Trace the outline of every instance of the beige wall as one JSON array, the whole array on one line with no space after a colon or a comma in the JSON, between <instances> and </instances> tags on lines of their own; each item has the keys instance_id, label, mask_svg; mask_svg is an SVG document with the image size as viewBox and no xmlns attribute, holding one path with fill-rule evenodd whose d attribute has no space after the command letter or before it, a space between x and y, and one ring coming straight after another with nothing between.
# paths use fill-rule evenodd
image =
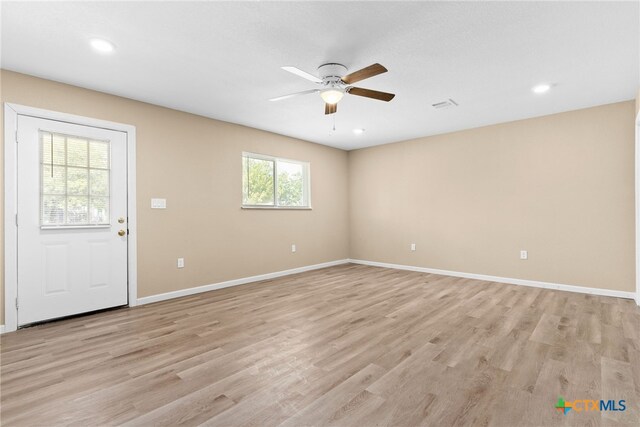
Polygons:
<instances>
[{"instance_id":1,"label":"beige wall","mask_svg":"<svg viewBox=\"0 0 640 427\"><path fill-rule=\"evenodd\" d=\"M349 257L359 259L627 291L634 291L634 105L632 101L354 151L346 152L282 136L7 71L0 72L0 100L9 102L135 125L137 129L138 253L139 297ZM312 211L257 211L240 209L241 187L240 152L251 151L312 162ZM167 197L168 210L150 210L150 197ZM3 285L0 277L0 323L4 323ZM174 265L178 256L186 257L186 269L178 270ZM530 251L528 261L518 260L520 248ZM297 243L298 253L290 253L290 243ZM417 243L417 252L408 251L411 242Z\"/></svg>"},{"instance_id":2,"label":"beige wall","mask_svg":"<svg viewBox=\"0 0 640 427\"><path fill-rule=\"evenodd\" d=\"M1 101L9 102L134 125L137 129L138 276L138 295L142 297L212 283L325 262L348 257L347 152L266 132L201 117L122 98L2 70ZM241 151L262 153L311 162L313 211L241 210ZM151 197L167 198L168 210L150 210ZM186 268L178 270L175 263L178 257L185 257ZM289 247L294 242L298 251L293 255Z\"/></svg>"},{"instance_id":3,"label":"beige wall","mask_svg":"<svg viewBox=\"0 0 640 427\"><path fill-rule=\"evenodd\" d=\"M349 154L350 229L350 258L474 273L634 292L634 101L620 103L354 151ZM521 248L529 251L529 260L518 259ZM417 252L409 252L411 242L417 243Z\"/></svg>"}]
</instances>

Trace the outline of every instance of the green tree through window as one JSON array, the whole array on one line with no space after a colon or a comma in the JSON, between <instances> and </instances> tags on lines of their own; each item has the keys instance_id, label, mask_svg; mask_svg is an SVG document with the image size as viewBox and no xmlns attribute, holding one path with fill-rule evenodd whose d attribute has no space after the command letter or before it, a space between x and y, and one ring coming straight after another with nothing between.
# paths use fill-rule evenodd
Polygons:
<instances>
[{"instance_id":1,"label":"green tree through window","mask_svg":"<svg viewBox=\"0 0 640 427\"><path fill-rule=\"evenodd\" d=\"M303 180L302 165L288 162L278 162L278 204L282 206L300 206L304 203L303 193L304 185Z\"/></svg>"},{"instance_id":2,"label":"green tree through window","mask_svg":"<svg viewBox=\"0 0 640 427\"><path fill-rule=\"evenodd\" d=\"M283 207L309 207L308 184L308 164L295 161L272 158L265 156L244 153L243 158L243 205L248 206Z\"/></svg>"},{"instance_id":3,"label":"green tree through window","mask_svg":"<svg viewBox=\"0 0 640 427\"><path fill-rule=\"evenodd\" d=\"M255 205L274 205L274 162L272 161L244 157L243 159L245 172L243 176L246 185L245 190L244 204Z\"/></svg>"}]
</instances>

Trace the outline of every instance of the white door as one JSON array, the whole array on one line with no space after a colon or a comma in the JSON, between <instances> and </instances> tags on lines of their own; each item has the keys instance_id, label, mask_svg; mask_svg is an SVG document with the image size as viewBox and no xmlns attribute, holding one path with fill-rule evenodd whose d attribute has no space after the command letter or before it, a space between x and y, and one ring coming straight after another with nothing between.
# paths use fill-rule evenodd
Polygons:
<instances>
[{"instance_id":1,"label":"white door","mask_svg":"<svg viewBox=\"0 0 640 427\"><path fill-rule=\"evenodd\" d=\"M20 115L18 119L18 218L18 325L22 325L127 304L127 144L126 133Z\"/></svg>"}]
</instances>

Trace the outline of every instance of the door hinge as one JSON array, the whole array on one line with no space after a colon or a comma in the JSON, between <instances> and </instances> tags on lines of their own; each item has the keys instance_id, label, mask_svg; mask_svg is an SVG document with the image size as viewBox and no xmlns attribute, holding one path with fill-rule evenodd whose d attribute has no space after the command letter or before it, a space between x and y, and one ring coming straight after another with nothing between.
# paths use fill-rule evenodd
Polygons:
<instances>
[{"instance_id":1,"label":"door hinge","mask_svg":"<svg viewBox=\"0 0 640 427\"><path fill-rule=\"evenodd\" d=\"M16 214L15 217L15 223L17 227L18 225L18 214Z\"/></svg>"},{"instance_id":2,"label":"door hinge","mask_svg":"<svg viewBox=\"0 0 640 427\"><path fill-rule=\"evenodd\" d=\"M16 309L20 308L19 307L18 299L16 296L15 303Z\"/></svg>"},{"instance_id":3,"label":"door hinge","mask_svg":"<svg viewBox=\"0 0 640 427\"><path fill-rule=\"evenodd\" d=\"M18 131L16 128L15 135L15 140L17 144L18 142Z\"/></svg>"}]
</instances>

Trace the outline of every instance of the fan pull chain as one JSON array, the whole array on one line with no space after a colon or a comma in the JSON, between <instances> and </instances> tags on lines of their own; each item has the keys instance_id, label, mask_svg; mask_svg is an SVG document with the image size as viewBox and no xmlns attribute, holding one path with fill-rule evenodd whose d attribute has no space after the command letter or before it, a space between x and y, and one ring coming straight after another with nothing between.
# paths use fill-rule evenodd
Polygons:
<instances>
[{"instance_id":1,"label":"fan pull chain","mask_svg":"<svg viewBox=\"0 0 640 427\"><path fill-rule=\"evenodd\" d=\"M333 118L333 130L335 133L336 129L335 124L335 120L336 114L334 114L336 113L332 114Z\"/></svg>"}]
</instances>

